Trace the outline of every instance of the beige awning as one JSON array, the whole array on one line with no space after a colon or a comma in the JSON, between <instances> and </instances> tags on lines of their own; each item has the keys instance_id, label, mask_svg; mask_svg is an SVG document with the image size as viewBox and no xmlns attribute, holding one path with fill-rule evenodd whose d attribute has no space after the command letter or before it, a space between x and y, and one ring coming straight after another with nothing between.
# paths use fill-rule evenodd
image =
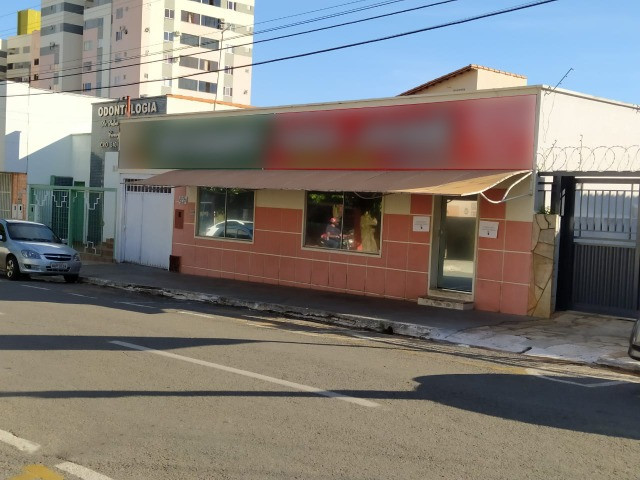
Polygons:
<instances>
[{"instance_id":1,"label":"beige awning","mask_svg":"<svg viewBox=\"0 0 640 480\"><path fill-rule=\"evenodd\" d=\"M415 193L464 196L483 192L508 179L516 181L529 174L530 171L433 170L429 171L368 171L308 170L174 170L150 178L137 183L149 185L180 186L203 186L250 189L337 191L394 193Z\"/></svg>"}]
</instances>

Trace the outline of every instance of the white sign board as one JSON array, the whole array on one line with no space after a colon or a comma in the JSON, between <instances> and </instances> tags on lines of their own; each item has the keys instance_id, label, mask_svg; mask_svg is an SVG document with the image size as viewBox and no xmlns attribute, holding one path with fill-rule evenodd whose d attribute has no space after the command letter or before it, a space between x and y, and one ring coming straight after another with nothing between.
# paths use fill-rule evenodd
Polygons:
<instances>
[{"instance_id":1,"label":"white sign board","mask_svg":"<svg viewBox=\"0 0 640 480\"><path fill-rule=\"evenodd\" d=\"M479 221L479 237L486 238L497 238L499 222L489 221Z\"/></svg>"},{"instance_id":2,"label":"white sign board","mask_svg":"<svg viewBox=\"0 0 640 480\"><path fill-rule=\"evenodd\" d=\"M430 232L430 216L413 216L413 232Z\"/></svg>"}]
</instances>

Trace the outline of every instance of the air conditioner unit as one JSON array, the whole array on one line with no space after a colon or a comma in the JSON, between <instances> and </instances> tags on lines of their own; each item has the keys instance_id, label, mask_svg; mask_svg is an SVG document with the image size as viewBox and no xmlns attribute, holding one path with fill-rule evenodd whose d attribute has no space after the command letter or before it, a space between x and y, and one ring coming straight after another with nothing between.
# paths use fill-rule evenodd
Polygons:
<instances>
[{"instance_id":1,"label":"air conditioner unit","mask_svg":"<svg viewBox=\"0 0 640 480\"><path fill-rule=\"evenodd\" d=\"M179 37L181 34L181 32L179 31L174 31L173 33L175 37Z\"/></svg>"},{"instance_id":2,"label":"air conditioner unit","mask_svg":"<svg viewBox=\"0 0 640 480\"><path fill-rule=\"evenodd\" d=\"M151 28L147 27L143 30L148 33L150 30L150 29Z\"/></svg>"}]
</instances>

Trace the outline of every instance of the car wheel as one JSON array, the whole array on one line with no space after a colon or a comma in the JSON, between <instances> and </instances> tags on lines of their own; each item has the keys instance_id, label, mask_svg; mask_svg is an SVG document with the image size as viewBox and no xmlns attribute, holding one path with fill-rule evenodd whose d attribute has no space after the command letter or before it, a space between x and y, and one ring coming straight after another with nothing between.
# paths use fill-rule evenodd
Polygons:
<instances>
[{"instance_id":1,"label":"car wheel","mask_svg":"<svg viewBox=\"0 0 640 480\"><path fill-rule=\"evenodd\" d=\"M64 275L64 279L66 283L76 283L79 279L79 275Z\"/></svg>"},{"instance_id":2,"label":"car wheel","mask_svg":"<svg viewBox=\"0 0 640 480\"><path fill-rule=\"evenodd\" d=\"M19 265L17 261L14 256L9 256L6 261L6 265L5 272L6 278L10 280L18 280L20 277L20 270Z\"/></svg>"}]
</instances>

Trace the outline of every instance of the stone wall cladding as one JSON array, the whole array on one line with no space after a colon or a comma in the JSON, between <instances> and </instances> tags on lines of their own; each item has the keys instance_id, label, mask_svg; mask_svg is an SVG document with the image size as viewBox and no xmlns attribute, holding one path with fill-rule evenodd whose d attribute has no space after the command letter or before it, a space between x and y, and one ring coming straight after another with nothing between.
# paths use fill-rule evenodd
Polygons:
<instances>
[{"instance_id":1,"label":"stone wall cladding","mask_svg":"<svg viewBox=\"0 0 640 480\"><path fill-rule=\"evenodd\" d=\"M549 318L555 309L555 296L554 273L557 269L557 260L556 251L557 247L560 217L556 215L546 214L536 214L534 217L532 235L532 265L528 307L528 315L543 318Z\"/></svg>"}]
</instances>

